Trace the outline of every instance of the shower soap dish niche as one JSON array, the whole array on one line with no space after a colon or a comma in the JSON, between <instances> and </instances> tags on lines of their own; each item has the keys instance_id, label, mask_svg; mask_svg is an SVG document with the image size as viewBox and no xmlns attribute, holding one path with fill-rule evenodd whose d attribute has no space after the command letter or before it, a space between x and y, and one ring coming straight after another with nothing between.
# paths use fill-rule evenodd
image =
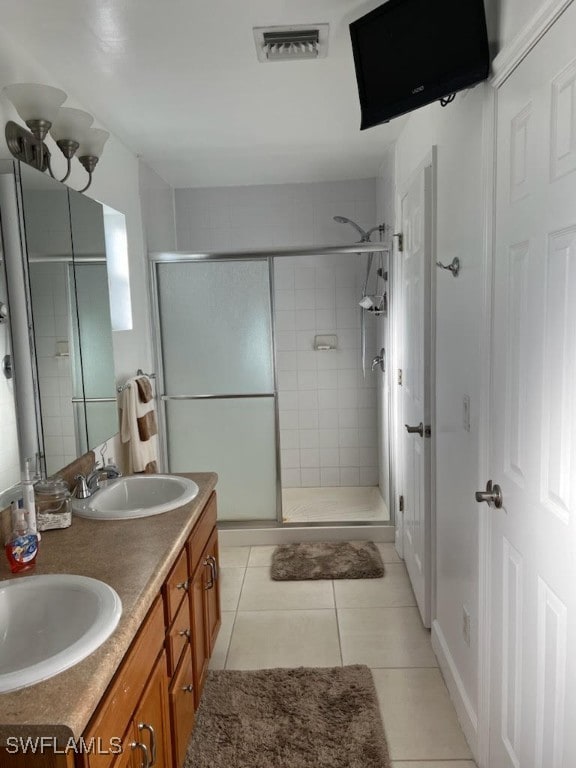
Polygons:
<instances>
[{"instance_id":1,"label":"shower soap dish niche","mask_svg":"<svg viewBox=\"0 0 576 768\"><path fill-rule=\"evenodd\" d=\"M323 351L336 350L338 347L338 338L335 334L333 335L316 335L314 338L314 350L319 351Z\"/></svg>"}]
</instances>

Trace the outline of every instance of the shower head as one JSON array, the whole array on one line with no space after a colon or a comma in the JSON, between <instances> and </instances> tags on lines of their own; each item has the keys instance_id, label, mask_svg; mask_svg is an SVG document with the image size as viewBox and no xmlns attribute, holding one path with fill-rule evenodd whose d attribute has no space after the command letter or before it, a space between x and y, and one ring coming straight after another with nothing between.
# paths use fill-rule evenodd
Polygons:
<instances>
[{"instance_id":1,"label":"shower head","mask_svg":"<svg viewBox=\"0 0 576 768\"><path fill-rule=\"evenodd\" d=\"M352 220L346 217L342 216L334 216L333 219L338 223L342 223L349 224L355 228L361 236L361 242L368 242L369 238L368 233Z\"/></svg>"},{"instance_id":2,"label":"shower head","mask_svg":"<svg viewBox=\"0 0 576 768\"><path fill-rule=\"evenodd\" d=\"M334 216L333 218L335 222L349 224L354 227L361 236L360 242L371 242L371 236L374 232L378 231L382 233L387 229L385 224L378 225L367 231L362 228L352 220L343 216Z\"/></svg>"}]
</instances>

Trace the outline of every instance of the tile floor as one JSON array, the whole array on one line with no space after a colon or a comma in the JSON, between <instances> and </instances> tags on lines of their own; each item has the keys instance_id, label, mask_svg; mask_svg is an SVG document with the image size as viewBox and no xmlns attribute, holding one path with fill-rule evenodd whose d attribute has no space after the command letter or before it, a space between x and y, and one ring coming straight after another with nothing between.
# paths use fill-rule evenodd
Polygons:
<instances>
[{"instance_id":1,"label":"tile floor","mask_svg":"<svg viewBox=\"0 0 576 768\"><path fill-rule=\"evenodd\" d=\"M392 760L392 768L474 768L475 764L461 730L431 646L430 635L422 626L405 568L391 544L380 544L387 575L381 580L273 582L268 574L273 546L245 547L225 547L221 549L222 626L211 664L212 668L243 669L307 666L332 666L361 663L372 668Z\"/></svg>"}]
</instances>

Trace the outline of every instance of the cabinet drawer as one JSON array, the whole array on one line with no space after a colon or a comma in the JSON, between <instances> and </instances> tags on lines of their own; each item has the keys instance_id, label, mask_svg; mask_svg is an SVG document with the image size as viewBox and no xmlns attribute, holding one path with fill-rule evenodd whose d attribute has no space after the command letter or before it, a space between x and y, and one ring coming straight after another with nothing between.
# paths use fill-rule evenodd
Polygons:
<instances>
[{"instance_id":1,"label":"cabinet drawer","mask_svg":"<svg viewBox=\"0 0 576 768\"><path fill-rule=\"evenodd\" d=\"M173 753L176 764L182 766L184 759L189 739L193 729L195 708L194 703L193 677L191 655L188 653L184 653L170 687L169 695L171 712Z\"/></svg>"},{"instance_id":2,"label":"cabinet drawer","mask_svg":"<svg viewBox=\"0 0 576 768\"><path fill-rule=\"evenodd\" d=\"M191 629L189 597L186 596L179 608L175 619L167 635L168 665L168 676L171 677L175 672L184 648L190 646Z\"/></svg>"},{"instance_id":3,"label":"cabinet drawer","mask_svg":"<svg viewBox=\"0 0 576 768\"><path fill-rule=\"evenodd\" d=\"M165 632L162 600L158 596L111 685L101 701L96 714L86 730L84 737L87 742L93 737L101 739L103 743L110 743L110 739L122 737L131 719L135 705L143 693L148 678L141 670L152 670L155 662L164 645ZM109 768L116 755L91 753L86 756L86 765L90 768Z\"/></svg>"},{"instance_id":4,"label":"cabinet drawer","mask_svg":"<svg viewBox=\"0 0 576 768\"><path fill-rule=\"evenodd\" d=\"M204 510L200 519L193 530L188 540L189 564L189 573L193 574L201 559L203 551L213 530L216 525L217 519L217 504L216 493L213 492Z\"/></svg>"},{"instance_id":5,"label":"cabinet drawer","mask_svg":"<svg viewBox=\"0 0 576 768\"><path fill-rule=\"evenodd\" d=\"M186 594L188 589L188 574L186 552L184 549L179 556L166 581L163 587L165 598L167 626L170 626L176 616L183 598Z\"/></svg>"}]
</instances>

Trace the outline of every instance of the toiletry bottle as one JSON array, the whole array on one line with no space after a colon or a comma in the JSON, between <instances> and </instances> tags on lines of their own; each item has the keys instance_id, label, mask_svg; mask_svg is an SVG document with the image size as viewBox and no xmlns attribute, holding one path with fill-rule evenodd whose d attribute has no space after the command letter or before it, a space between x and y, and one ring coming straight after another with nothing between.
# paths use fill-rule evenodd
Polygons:
<instances>
[{"instance_id":1,"label":"toiletry bottle","mask_svg":"<svg viewBox=\"0 0 576 768\"><path fill-rule=\"evenodd\" d=\"M24 509L12 503L12 533L5 545L5 551L12 572L16 573L28 570L34 567L38 549L38 538L36 534L30 531L26 521Z\"/></svg>"},{"instance_id":2,"label":"toiletry bottle","mask_svg":"<svg viewBox=\"0 0 576 768\"><path fill-rule=\"evenodd\" d=\"M29 458L25 460L25 466L22 481L22 489L25 513L30 532L36 534L39 540L42 539L37 529L35 498L34 485L30 470L30 466L32 459Z\"/></svg>"}]
</instances>

